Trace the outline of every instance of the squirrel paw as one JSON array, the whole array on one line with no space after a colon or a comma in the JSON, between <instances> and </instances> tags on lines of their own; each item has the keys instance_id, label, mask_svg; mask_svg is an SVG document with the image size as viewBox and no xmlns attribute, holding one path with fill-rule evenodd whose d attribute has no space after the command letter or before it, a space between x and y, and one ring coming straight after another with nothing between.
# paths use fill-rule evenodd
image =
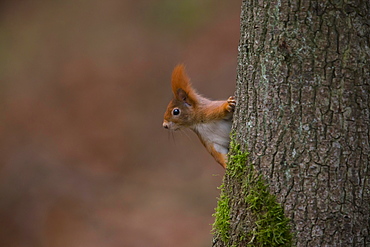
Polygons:
<instances>
[{"instance_id":1,"label":"squirrel paw","mask_svg":"<svg viewBox=\"0 0 370 247\"><path fill-rule=\"evenodd\" d=\"M228 104L227 109L228 112L233 112L235 108L236 104L236 101L234 96L230 96L227 101Z\"/></svg>"}]
</instances>

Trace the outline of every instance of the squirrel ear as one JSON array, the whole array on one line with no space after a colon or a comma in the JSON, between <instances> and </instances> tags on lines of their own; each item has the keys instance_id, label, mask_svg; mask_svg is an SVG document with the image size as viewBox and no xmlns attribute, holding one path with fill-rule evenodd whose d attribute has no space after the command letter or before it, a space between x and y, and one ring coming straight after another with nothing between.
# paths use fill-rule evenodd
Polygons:
<instances>
[{"instance_id":1,"label":"squirrel ear","mask_svg":"<svg viewBox=\"0 0 370 247\"><path fill-rule=\"evenodd\" d=\"M178 100L188 104L189 105L194 105L196 102L196 95L195 91L191 86L189 79L186 74L185 71L185 66L181 64L175 67L172 74L172 78L171 82L172 86L172 90L175 98Z\"/></svg>"},{"instance_id":2,"label":"squirrel ear","mask_svg":"<svg viewBox=\"0 0 370 247\"><path fill-rule=\"evenodd\" d=\"M182 89L180 87L177 91L177 94L176 92L175 96L178 100L186 102L188 98L188 97L187 93Z\"/></svg>"}]
</instances>

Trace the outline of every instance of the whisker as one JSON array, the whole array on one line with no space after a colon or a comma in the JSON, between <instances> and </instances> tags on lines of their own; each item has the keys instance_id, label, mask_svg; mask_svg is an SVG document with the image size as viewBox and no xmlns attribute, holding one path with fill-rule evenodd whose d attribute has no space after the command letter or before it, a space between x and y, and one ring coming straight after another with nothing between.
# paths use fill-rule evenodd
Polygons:
<instances>
[{"instance_id":1,"label":"whisker","mask_svg":"<svg viewBox=\"0 0 370 247\"><path fill-rule=\"evenodd\" d=\"M191 138L186 130L180 129L180 133L185 135L190 141L191 139Z\"/></svg>"},{"instance_id":2,"label":"whisker","mask_svg":"<svg viewBox=\"0 0 370 247\"><path fill-rule=\"evenodd\" d=\"M175 147L177 146L175 137L174 136L174 131L170 131L172 139L172 141Z\"/></svg>"}]
</instances>

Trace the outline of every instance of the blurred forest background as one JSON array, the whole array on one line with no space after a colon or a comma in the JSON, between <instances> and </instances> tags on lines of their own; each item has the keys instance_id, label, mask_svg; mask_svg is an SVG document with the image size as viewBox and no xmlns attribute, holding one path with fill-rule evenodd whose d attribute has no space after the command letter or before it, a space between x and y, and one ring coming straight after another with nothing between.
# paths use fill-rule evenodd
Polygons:
<instances>
[{"instance_id":1,"label":"blurred forest background","mask_svg":"<svg viewBox=\"0 0 370 247\"><path fill-rule=\"evenodd\" d=\"M221 183L224 171L205 150L196 136L189 131L174 134L174 139L162 126L162 116L171 97L170 78L173 67L178 63L185 63L191 80L199 92L212 99L225 99L234 93L239 33L239 18L241 1L189 0L135 0L98 0L25 1L1 1L0 6L0 211L0 246L9 247L78 247L124 246L133 247L195 247L210 246L212 237L210 233L214 210L219 192L217 188Z\"/></svg>"}]
</instances>

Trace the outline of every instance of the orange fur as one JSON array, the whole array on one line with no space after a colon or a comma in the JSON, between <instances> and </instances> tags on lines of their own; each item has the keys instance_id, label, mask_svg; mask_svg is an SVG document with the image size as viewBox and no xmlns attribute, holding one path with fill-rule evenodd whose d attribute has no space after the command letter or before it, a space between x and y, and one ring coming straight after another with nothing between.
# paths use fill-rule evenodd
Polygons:
<instances>
[{"instance_id":1,"label":"orange fur","mask_svg":"<svg viewBox=\"0 0 370 247\"><path fill-rule=\"evenodd\" d=\"M183 64L179 64L181 65L176 66L173 71L171 80L172 90L174 95L178 100L182 100L183 99L178 97L182 96L178 94L181 92L184 91L192 102L190 103L196 104L197 96L196 92L195 91L192 87L189 79L185 72L185 67Z\"/></svg>"},{"instance_id":2,"label":"orange fur","mask_svg":"<svg viewBox=\"0 0 370 247\"><path fill-rule=\"evenodd\" d=\"M199 139L200 137L201 142L206 148L207 150L221 166L225 169L226 169L227 163L227 155L216 151L212 144L211 143L204 141L201 135L198 135Z\"/></svg>"}]
</instances>

